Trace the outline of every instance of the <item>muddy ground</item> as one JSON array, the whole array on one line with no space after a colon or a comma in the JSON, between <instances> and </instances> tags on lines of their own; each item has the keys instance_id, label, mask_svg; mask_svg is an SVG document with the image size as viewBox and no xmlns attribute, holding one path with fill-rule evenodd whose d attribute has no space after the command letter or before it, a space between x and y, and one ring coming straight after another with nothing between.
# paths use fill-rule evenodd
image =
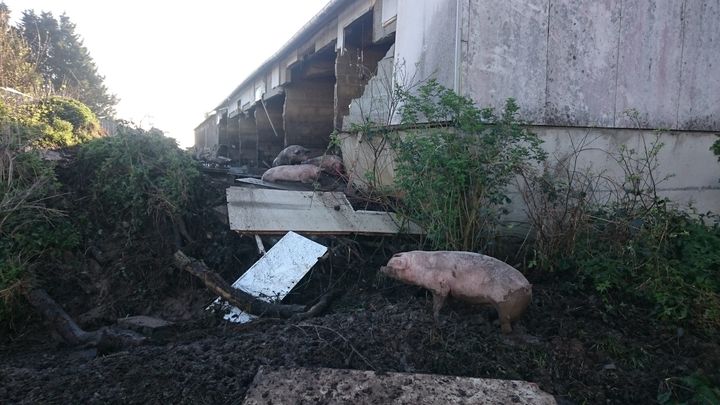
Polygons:
<instances>
[{"instance_id":1,"label":"muddy ground","mask_svg":"<svg viewBox=\"0 0 720 405\"><path fill-rule=\"evenodd\" d=\"M265 319L244 325L228 324L203 310L214 298L196 279L170 266L173 243L148 234L147 239L127 241L120 233L109 230L83 239L85 250L66 256L64 272L51 267L39 272L41 284L85 329L92 330L129 315L153 315L175 322L174 326L151 336L148 345L128 348L77 348L59 344L32 311L22 312L11 329L0 332L0 403L240 403L260 365L344 368L528 380L567 403L654 403L667 377L684 376L699 370L711 375L720 369L720 343L712 337L652 320L648 309L628 303L614 303L613 309L566 275L528 274L535 290L532 304L511 335L503 336L491 310L453 303L443 309L441 325L435 329L431 314L431 298L427 292L378 276L376 269L396 251L413 247L413 241L384 238L353 237L319 240L331 247L332 258L318 264L285 302L311 304L332 287L343 291L324 315L304 321ZM203 210L187 223L194 240L182 247L188 254L201 259L231 281L258 258L253 240L230 233L210 210ZM224 183L216 179L206 205L222 201Z\"/></svg>"}]
</instances>

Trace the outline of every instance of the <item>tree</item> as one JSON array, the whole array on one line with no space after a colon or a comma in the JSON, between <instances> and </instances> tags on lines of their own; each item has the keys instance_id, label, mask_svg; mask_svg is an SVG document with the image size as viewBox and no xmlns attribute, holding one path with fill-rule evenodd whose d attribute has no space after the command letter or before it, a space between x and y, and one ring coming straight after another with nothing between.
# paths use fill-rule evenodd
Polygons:
<instances>
[{"instance_id":1,"label":"tree","mask_svg":"<svg viewBox=\"0 0 720 405\"><path fill-rule=\"evenodd\" d=\"M23 14L19 28L32 51L33 58L37 61L39 70L43 78L56 94L77 99L89 106L94 113L100 117L106 117L114 115L114 107L118 101L117 97L109 92L104 83L104 77L99 74L97 67L79 35L75 31L76 26L65 13L58 20L49 12L43 12L39 15L32 10L25 10Z\"/></svg>"},{"instance_id":2,"label":"tree","mask_svg":"<svg viewBox=\"0 0 720 405\"><path fill-rule=\"evenodd\" d=\"M9 21L10 12L8 8L4 3L0 3L0 87L9 87L24 92L33 92L41 84L41 77L34 63L32 63L30 48L16 28L10 26Z\"/></svg>"}]
</instances>

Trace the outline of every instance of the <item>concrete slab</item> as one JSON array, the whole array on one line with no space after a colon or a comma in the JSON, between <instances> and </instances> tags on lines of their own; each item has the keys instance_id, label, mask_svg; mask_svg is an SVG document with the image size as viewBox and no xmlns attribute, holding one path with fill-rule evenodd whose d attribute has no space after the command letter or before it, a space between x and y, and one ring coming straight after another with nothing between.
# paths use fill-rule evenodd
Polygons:
<instances>
[{"instance_id":1,"label":"concrete slab","mask_svg":"<svg viewBox=\"0 0 720 405\"><path fill-rule=\"evenodd\" d=\"M720 0L683 2L684 33L683 42L681 84L678 114L678 125L679 129L716 131L720 130L720 23Z\"/></svg>"},{"instance_id":2,"label":"concrete slab","mask_svg":"<svg viewBox=\"0 0 720 405\"><path fill-rule=\"evenodd\" d=\"M518 1L494 0L492 1L474 1L469 4L469 18L473 23L468 25L468 45L463 65L464 94L471 95L479 106L484 107L491 106L499 110L503 107L507 98L514 97L520 107L521 117L525 120L537 124L543 124L545 118L548 12L548 0L530 0Z\"/></svg>"},{"instance_id":3,"label":"concrete slab","mask_svg":"<svg viewBox=\"0 0 720 405\"><path fill-rule=\"evenodd\" d=\"M486 379L423 374L387 373L340 369L279 368L275 369L265 366L261 366L246 394L243 404L248 405L263 404L391 404L425 405L466 404L528 404L547 405L556 404L554 397L540 390L536 384L522 381Z\"/></svg>"},{"instance_id":4,"label":"concrete slab","mask_svg":"<svg viewBox=\"0 0 720 405\"><path fill-rule=\"evenodd\" d=\"M620 0L550 0L549 20L546 125L597 126L613 127L614 123L619 30L621 17Z\"/></svg>"},{"instance_id":5,"label":"concrete slab","mask_svg":"<svg viewBox=\"0 0 720 405\"><path fill-rule=\"evenodd\" d=\"M680 76L682 45L682 14L683 2L675 1L637 0L623 3L619 55L615 125L619 127L632 128L676 128L678 103L677 95L680 90ZM623 113L630 108L638 112L637 122Z\"/></svg>"}]
</instances>

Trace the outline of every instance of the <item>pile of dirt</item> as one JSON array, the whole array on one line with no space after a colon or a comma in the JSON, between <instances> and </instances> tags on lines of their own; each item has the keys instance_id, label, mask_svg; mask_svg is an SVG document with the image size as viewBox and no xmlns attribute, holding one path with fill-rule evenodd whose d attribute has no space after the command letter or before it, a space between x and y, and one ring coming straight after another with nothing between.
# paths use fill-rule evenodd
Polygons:
<instances>
[{"instance_id":1,"label":"pile of dirt","mask_svg":"<svg viewBox=\"0 0 720 405\"><path fill-rule=\"evenodd\" d=\"M258 258L254 240L231 233L213 208L223 203L227 181L222 178L205 178L203 199L186 223L191 240L149 233L141 238L128 239L121 230L98 227L83 236L83 249L68 253L63 268L38 269L39 283L86 329L100 328L128 315L153 315L176 323L162 335L152 336L148 344L115 351L70 347L57 343L35 315L21 322L0 347L0 403L103 403L110 402L239 403L260 365L345 368L525 380L538 383L541 388L562 400L579 403L653 403L660 385L667 377L688 375L700 369L715 378L720 366L720 343L715 339L652 321L649 314L633 306L616 303L620 310L610 311L599 298L557 275L542 279L529 277L535 288L531 305L510 336L501 335L494 311L453 302L443 310L440 328L434 328L429 294L422 289L404 286L378 275L377 268L396 252L417 247L411 239L362 237L317 239L330 248L330 259L319 263L287 298L286 303L310 304L332 288L344 291L324 316L302 321L264 319L245 325L227 324L204 310L214 298L197 279L172 267L172 253L179 247L231 281ZM76 224L92 220L79 198L73 207ZM72 181L65 183L71 195L74 186Z\"/></svg>"}]
</instances>

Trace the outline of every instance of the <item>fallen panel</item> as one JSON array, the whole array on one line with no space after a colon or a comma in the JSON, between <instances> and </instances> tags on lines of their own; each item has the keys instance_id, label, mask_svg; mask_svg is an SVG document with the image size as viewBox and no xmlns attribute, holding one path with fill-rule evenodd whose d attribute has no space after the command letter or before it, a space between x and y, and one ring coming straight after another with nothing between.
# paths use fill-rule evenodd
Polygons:
<instances>
[{"instance_id":1,"label":"fallen panel","mask_svg":"<svg viewBox=\"0 0 720 405\"><path fill-rule=\"evenodd\" d=\"M233 287L244 291L266 302L281 301L326 252L328 248L293 232L289 232L277 242L272 248L237 280L233 283ZM222 307L228 311L224 318L233 322L243 323L255 318L255 316L248 314L233 306L226 304ZM218 298L214 303L219 305L222 301Z\"/></svg>"},{"instance_id":2,"label":"fallen panel","mask_svg":"<svg viewBox=\"0 0 720 405\"><path fill-rule=\"evenodd\" d=\"M302 191L310 189L313 185L306 185L299 183L294 184L290 183L290 184L281 183L267 182L257 178L251 178L241 178L235 179L235 181L246 184L269 188L273 189L286 190L293 190Z\"/></svg>"},{"instance_id":3,"label":"fallen panel","mask_svg":"<svg viewBox=\"0 0 720 405\"><path fill-rule=\"evenodd\" d=\"M301 403L313 404L317 403L330 404L424 404L428 405L453 404L526 404L549 405L557 404L554 397L544 392L535 383L513 380L502 380L423 374L389 373L379 374L373 371L363 371L342 369L274 368L261 366L246 394L243 404L248 405L262 404Z\"/></svg>"},{"instance_id":4,"label":"fallen panel","mask_svg":"<svg viewBox=\"0 0 720 405\"><path fill-rule=\"evenodd\" d=\"M414 234L423 234L422 230L415 224L404 226L394 214L380 211L355 211L350 204L343 192L290 191L229 187L227 191L228 211L231 229L239 232L261 234L274 234L292 231L313 234L322 234L326 235L355 233L372 235L405 233Z\"/></svg>"}]
</instances>

